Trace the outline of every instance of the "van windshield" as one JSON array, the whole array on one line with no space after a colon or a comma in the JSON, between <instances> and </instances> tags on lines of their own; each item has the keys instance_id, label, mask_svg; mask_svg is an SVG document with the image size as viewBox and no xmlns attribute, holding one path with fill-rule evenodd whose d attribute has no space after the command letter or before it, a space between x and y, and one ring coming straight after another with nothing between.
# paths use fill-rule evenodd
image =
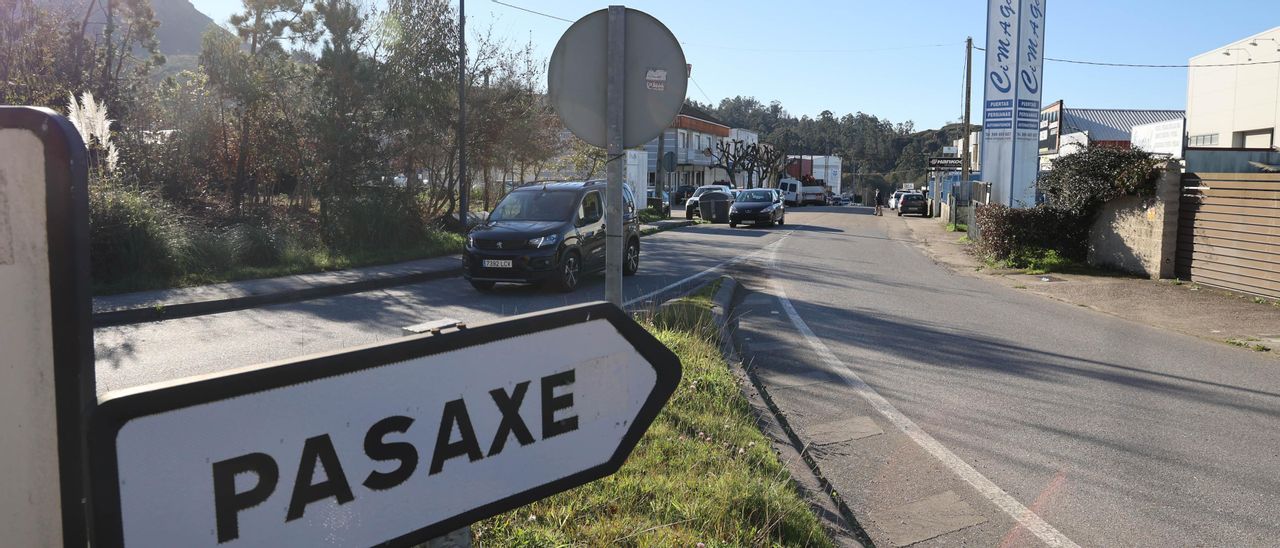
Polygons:
<instances>
[{"instance_id":1,"label":"van windshield","mask_svg":"<svg viewBox=\"0 0 1280 548\"><path fill-rule=\"evenodd\" d=\"M512 193L505 197L497 206L489 218L495 221L566 221L571 218L577 192L568 191L522 191Z\"/></svg>"}]
</instances>

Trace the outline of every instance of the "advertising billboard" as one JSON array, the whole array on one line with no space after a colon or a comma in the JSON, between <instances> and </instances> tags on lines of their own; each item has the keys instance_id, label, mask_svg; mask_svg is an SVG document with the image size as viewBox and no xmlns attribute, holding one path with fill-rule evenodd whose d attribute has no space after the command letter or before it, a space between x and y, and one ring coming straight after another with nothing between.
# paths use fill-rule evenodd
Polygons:
<instances>
[{"instance_id":1,"label":"advertising billboard","mask_svg":"<svg viewBox=\"0 0 1280 548\"><path fill-rule=\"evenodd\" d=\"M1132 126L1131 139L1132 147L1156 154L1173 158L1182 158L1183 152L1185 118L1176 119Z\"/></svg>"}]
</instances>

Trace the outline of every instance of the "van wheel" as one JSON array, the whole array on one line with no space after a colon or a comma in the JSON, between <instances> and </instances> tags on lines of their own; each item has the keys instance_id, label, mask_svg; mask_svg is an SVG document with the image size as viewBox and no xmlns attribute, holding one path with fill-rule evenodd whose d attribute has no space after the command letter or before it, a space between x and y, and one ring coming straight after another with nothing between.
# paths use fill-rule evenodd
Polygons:
<instances>
[{"instance_id":1,"label":"van wheel","mask_svg":"<svg viewBox=\"0 0 1280 548\"><path fill-rule=\"evenodd\" d=\"M565 293L571 292L575 290L579 283L582 271L581 263L581 259L578 253L575 251L566 254L558 268L557 273L558 274L553 283L554 288L559 291Z\"/></svg>"},{"instance_id":2,"label":"van wheel","mask_svg":"<svg viewBox=\"0 0 1280 548\"><path fill-rule=\"evenodd\" d=\"M629 276L633 275L638 271L639 261L639 245L637 240L633 239L628 242L624 251L623 264L623 276Z\"/></svg>"}]
</instances>

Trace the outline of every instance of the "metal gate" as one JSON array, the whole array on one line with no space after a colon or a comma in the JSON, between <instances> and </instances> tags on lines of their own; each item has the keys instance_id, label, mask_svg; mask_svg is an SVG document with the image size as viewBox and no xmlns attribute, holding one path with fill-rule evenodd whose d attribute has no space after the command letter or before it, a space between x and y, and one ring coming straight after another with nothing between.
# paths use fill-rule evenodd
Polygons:
<instances>
[{"instance_id":1,"label":"metal gate","mask_svg":"<svg viewBox=\"0 0 1280 548\"><path fill-rule=\"evenodd\" d=\"M1183 175L1180 208L1176 271L1178 278L1232 290L1280 299L1280 174L1244 173L1188 173Z\"/></svg>"}]
</instances>

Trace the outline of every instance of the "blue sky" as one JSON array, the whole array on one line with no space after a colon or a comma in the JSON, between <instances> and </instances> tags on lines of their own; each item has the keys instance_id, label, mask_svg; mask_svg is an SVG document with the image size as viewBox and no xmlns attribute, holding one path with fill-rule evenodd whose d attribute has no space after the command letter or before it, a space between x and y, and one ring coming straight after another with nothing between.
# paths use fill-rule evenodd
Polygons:
<instances>
[{"instance_id":1,"label":"blue sky","mask_svg":"<svg viewBox=\"0 0 1280 548\"><path fill-rule=\"evenodd\" d=\"M663 21L683 43L697 85L689 85L689 98L716 103L725 96L753 96L762 101L780 100L791 114L813 116L825 109L838 114L861 111L897 122L913 120L917 128L935 127L959 119L962 106L963 40L971 35L980 48L985 40L985 0L790 0L634 0L627 7L643 10ZM1280 25L1276 0L1047 0L1045 56L1090 61L1156 64L1185 64L1191 56ZM1142 69L1081 66L1048 61L1045 66L1044 103L1064 99L1068 107L1184 109L1187 69ZM546 58L569 23L525 12L487 0L467 1L468 34L492 27L493 33L520 45L531 39L538 55ZM572 20L608 4L581 0L503 0L508 3ZM192 0L195 6L221 23L241 6L237 0ZM980 123L982 53L975 51L974 123Z\"/></svg>"}]
</instances>

